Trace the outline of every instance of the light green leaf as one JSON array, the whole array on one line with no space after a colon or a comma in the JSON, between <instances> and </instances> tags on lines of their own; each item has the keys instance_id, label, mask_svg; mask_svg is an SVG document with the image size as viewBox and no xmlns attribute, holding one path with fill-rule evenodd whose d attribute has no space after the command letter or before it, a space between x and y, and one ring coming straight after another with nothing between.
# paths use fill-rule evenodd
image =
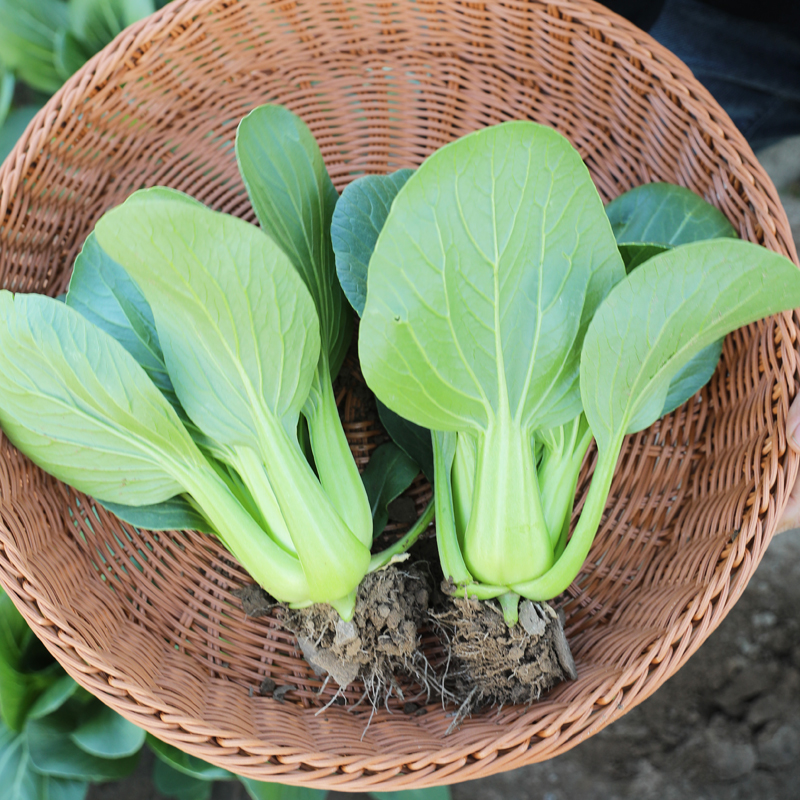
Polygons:
<instances>
[{"instance_id":1,"label":"light green leaf","mask_svg":"<svg viewBox=\"0 0 800 800\"><path fill-rule=\"evenodd\" d=\"M0 162L4 161L11 152L40 108L37 106L29 105L16 109L9 114L6 119L0 130Z\"/></svg>"},{"instance_id":2,"label":"light green leaf","mask_svg":"<svg viewBox=\"0 0 800 800\"><path fill-rule=\"evenodd\" d=\"M158 758L180 773L203 781L226 780L234 777L230 772L224 769L210 764L196 757L190 755L158 739L151 734L147 734L146 739L148 744Z\"/></svg>"},{"instance_id":3,"label":"light green leaf","mask_svg":"<svg viewBox=\"0 0 800 800\"><path fill-rule=\"evenodd\" d=\"M282 250L261 230L236 218L188 203L169 200L143 192L105 215L96 226L97 239L105 251L120 263L142 290L152 310L166 364L177 395L188 416L204 434L238 455L237 467L270 524L274 536L297 552L312 600L332 603L353 591L369 562L369 551L343 523L296 442L299 413L308 396L319 358L319 326L312 300L302 280ZM276 596L281 596L255 575L256 579ZM278 523L289 531L281 537ZM256 564L249 558L251 575ZM296 603L295 597L280 597Z\"/></svg>"},{"instance_id":4,"label":"light green leaf","mask_svg":"<svg viewBox=\"0 0 800 800\"><path fill-rule=\"evenodd\" d=\"M72 741L69 734L75 723L70 714L63 714L63 707L61 711L41 719L30 721L26 728L27 739L32 765L40 773L73 780L96 782L110 780L115 780L128 776L135 768L139 757L138 753L122 758L107 759L92 755L83 750Z\"/></svg>"},{"instance_id":5,"label":"light green leaf","mask_svg":"<svg viewBox=\"0 0 800 800\"><path fill-rule=\"evenodd\" d=\"M800 306L800 272L789 260L757 245L732 239L686 244L650 259L614 288L593 319L584 343L581 365L581 391L586 415L600 451L617 447L623 434L645 429L662 414L670 383L682 367L702 349L733 330L784 309Z\"/></svg>"},{"instance_id":6,"label":"light green leaf","mask_svg":"<svg viewBox=\"0 0 800 800\"><path fill-rule=\"evenodd\" d=\"M290 786L277 783L256 781L249 778L239 777L252 800L324 800L328 791L305 787Z\"/></svg>"},{"instance_id":7,"label":"light green leaf","mask_svg":"<svg viewBox=\"0 0 800 800\"><path fill-rule=\"evenodd\" d=\"M393 792L371 792L369 795L377 800L451 800L451 792L449 786L441 786L422 789L404 790Z\"/></svg>"},{"instance_id":8,"label":"light green leaf","mask_svg":"<svg viewBox=\"0 0 800 800\"><path fill-rule=\"evenodd\" d=\"M62 675L41 694L31 708L27 719L38 719L46 716L60 709L75 693L79 685L68 675Z\"/></svg>"},{"instance_id":9,"label":"light green leaf","mask_svg":"<svg viewBox=\"0 0 800 800\"><path fill-rule=\"evenodd\" d=\"M71 740L85 752L101 758L117 759L137 754L144 743L146 732L129 721L107 706L99 702L92 704L76 729L69 734Z\"/></svg>"},{"instance_id":10,"label":"light green leaf","mask_svg":"<svg viewBox=\"0 0 800 800\"><path fill-rule=\"evenodd\" d=\"M211 796L213 785L212 781L191 777L175 769L161 759L156 759L153 768L153 782L156 788L161 794L180 800L208 800Z\"/></svg>"},{"instance_id":11,"label":"light green leaf","mask_svg":"<svg viewBox=\"0 0 800 800\"><path fill-rule=\"evenodd\" d=\"M154 0L69 0L70 12L70 26L73 33L84 42L92 54L102 49L125 28L140 19L151 14L156 10Z\"/></svg>"},{"instance_id":12,"label":"light green leaf","mask_svg":"<svg viewBox=\"0 0 800 800\"><path fill-rule=\"evenodd\" d=\"M440 430L484 430L492 418L506 412L527 427L551 427L572 418L581 410L577 379L582 336L596 306L625 272L597 192L577 152L553 129L527 122L512 122L478 131L439 149L420 168L397 195L370 262L369 287L359 340L361 362L368 384L391 410L425 427Z\"/></svg>"},{"instance_id":13,"label":"light green leaf","mask_svg":"<svg viewBox=\"0 0 800 800\"><path fill-rule=\"evenodd\" d=\"M660 416L666 415L685 403L706 385L715 372L721 356L724 343L724 337L709 345L702 350L682 367L671 380L666 398Z\"/></svg>"},{"instance_id":14,"label":"light green leaf","mask_svg":"<svg viewBox=\"0 0 800 800\"><path fill-rule=\"evenodd\" d=\"M160 531L169 530L193 530L208 533L215 533L213 526L194 507L184 496L177 496L156 505L132 506L106 502L100 504L125 522L141 529Z\"/></svg>"},{"instance_id":15,"label":"light green leaf","mask_svg":"<svg viewBox=\"0 0 800 800\"><path fill-rule=\"evenodd\" d=\"M378 447L372 454L366 468L362 474L362 478L369 500L373 516L373 539L381 534L389 519L388 505L408 488L419 473L419 466L397 446L391 443L387 443Z\"/></svg>"},{"instance_id":16,"label":"light green leaf","mask_svg":"<svg viewBox=\"0 0 800 800\"><path fill-rule=\"evenodd\" d=\"M736 231L722 212L688 189L668 183L649 183L635 188L619 196L606 207L606 212L618 243L651 243L675 246L701 240L723 237L737 237Z\"/></svg>"},{"instance_id":17,"label":"light green leaf","mask_svg":"<svg viewBox=\"0 0 800 800\"><path fill-rule=\"evenodd\" d=\"M241 174L260 225L288 256L309 289L319 316L322 353L328 356L331 375L336 375L347 351L352 333L351 317L336 274L335 260L331 244L331 220L338 196L328 174L316 140L304 122L284 106L264 105L255 109L240 122L236 138L236 154Z\"/></svg>"},{"instance_id":18,"label":"light green leaf","mask_svg":"<svg viewBox=\"0 0 800 800\"><path fill-rule=\"evenodd\" d=\"M331 239L336 261L336 269L341 286L348 301L361 317L366 300L368 265L379 234L385 222L395 196L413 173L412 169L402 169L387 175L369 175L358 178L346 187L334 210L331 225Z\"/></svg>"},{"instance_id":19,"label":"light green leaf","mask_svg":"<svg viewBox=\"0 0 800 800\"><path fill-rule=\"evenodd\" d=\"M0 390L0 423L11 441L40 466L63 481L102 500L130 504L151 504L161 502L184 491L173 476L174 463L203 465L204 461L173 409L124 348L63 303L38 295L12 295L6 291L0 292L0 368L5 378Z\"/></svg>"},{"instance_id":20,"label":"light green leaf","mask_svg":"<svg viewBox=\"0 0 800 800\"><path fill-rule=\"evenodd\" d=\"M80 69L93 54L85 46L70 30L60 30L56 36L55 45L54 61L56 69L60 77L65 80Z\"/></svg>"},{"instance_id":21,"label":"light green leaf","mask_svg":"<svg viewBox=\"0 0 800 800\"><path fill-rule=\"evenodd\" d=\"M413 460L417 463L420 469L432 484L434 479L433 453L431 437L431 431L407 420L394 412L378 400L377 407L379 418L386 431L395 443Z\"/></svg>"}]
</instances>

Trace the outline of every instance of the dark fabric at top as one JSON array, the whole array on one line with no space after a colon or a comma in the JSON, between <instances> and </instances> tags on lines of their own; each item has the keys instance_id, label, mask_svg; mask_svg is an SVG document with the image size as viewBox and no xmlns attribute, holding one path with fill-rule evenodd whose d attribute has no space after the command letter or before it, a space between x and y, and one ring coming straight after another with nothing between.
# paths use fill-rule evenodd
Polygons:
<instances>
[{"instance_id":1,"label":"dark fabric at top","mask_svg":"<svg viewBox=\"0 0 800 800\"><path fill-rule=\"evenodd\" d=\"M601 0L605 6L624 17L645 31L654 23L662 8L665 0Z\"/></svg>"}]
</instances>

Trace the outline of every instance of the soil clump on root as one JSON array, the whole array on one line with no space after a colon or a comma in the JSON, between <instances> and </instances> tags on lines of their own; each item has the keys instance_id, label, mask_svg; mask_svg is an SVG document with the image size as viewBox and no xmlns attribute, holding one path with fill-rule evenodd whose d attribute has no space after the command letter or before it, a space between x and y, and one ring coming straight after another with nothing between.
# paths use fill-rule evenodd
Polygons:
<instances>
[{"instance_id":1,"label":"soil clump on root","mask_svg":"<svg viewBox=\"0 0 800 800\"><path fill-rule=\"evenodd\" d=\"M350 622L344 622L333 608L326 604L319 604L303 609L282 608L282 624L295 634L304 657L318 675L331 678L343 689L356 680L363 681L366 697L373 706L385 703L393 693L402 701L407 701L397 681L397 676L408 676L418 683L428 697L440 694L439 682L419 647L420 631L426 622L433 584L427 564L421 562L408 566L394 565L367 575L358 589L355 612Z\"/></svg>"},{"instance_id":2,"label":"soil clump on root","mask_svg":"<svg viewBox=\"0 0 800 800\"><path fill-rule=\"evenodd\" d=\"M563 680L575 680L577 673L560 617L549 605L525 600L520 604L519 622L509 629L501 609L495 602L461 598L447 595L431 616L440 636L450 651L450 663L446 680L447 688L455 695L458 708L448 732L455 730L468 715L484 706L529 704L540 699L541 695Z\"/></svg>"}]
</instances>

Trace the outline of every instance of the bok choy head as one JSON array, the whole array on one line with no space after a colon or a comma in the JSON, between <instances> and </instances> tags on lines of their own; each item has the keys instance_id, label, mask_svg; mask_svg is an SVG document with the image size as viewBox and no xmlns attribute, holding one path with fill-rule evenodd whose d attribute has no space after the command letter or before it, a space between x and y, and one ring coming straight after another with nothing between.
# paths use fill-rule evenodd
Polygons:
<instances>
[{"instance_id":1,"label":"bok choy head","mask_svg":"<svg viewBox=\"0 0 800 800\"><path fill-rule=\"evenodd\" d=\"M567 140L549 128L529 122L510 122L473 133L436 151L396 194L370 260L359 348L364 377L379 399L400 416L433 431L437 536L443 571L458 590L483 598L500 597L508 622L514 622L519 595L538 601L556 597L577 576L598 526L624 435L647 427L664 412L672 380L689 360L729 331L800 302L800 274L788 260L757 246L729 239L678 246L651 258L627 276L610 223L585 165ZM598 462L581 516L568 542L569 521L580 463L593 436L598 446Z\"/></svg>"}]
</instances>

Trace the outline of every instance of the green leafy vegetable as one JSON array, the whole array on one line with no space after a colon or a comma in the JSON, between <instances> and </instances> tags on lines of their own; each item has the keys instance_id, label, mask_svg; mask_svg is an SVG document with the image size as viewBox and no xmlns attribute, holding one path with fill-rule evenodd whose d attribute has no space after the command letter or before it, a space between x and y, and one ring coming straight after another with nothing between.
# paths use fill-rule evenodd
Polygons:
<instances>
[{"instance_id":1,"label":"green leafy vegetable","mask_svg":"<svg viewBox=\"0 0 800 800\"><path fill-rule=\"evenodd\" d=\"M240 779L252 800L323 800L327 796L327 791L306 787L290 786L277 783L256 781L245 777Z\"/></svg>"},{"instance_id":2,"label":"green leafy vegetable","mask_svg":"<svg viewBox=\"0 0 800 800\"><path fill-rule=\"evenodd\" d=\"M191 777L173 768L166 762L160 759L156 759L153 769L153 782L156 788L161 794L181 800L208 800L211 796L213 783L209 780Z\"/></svg>"},{"instance_id":3,"label":"green leafy vegetable","mask_svg":"<svg viewBox=\"0 0 800 800\"><path fill-rule=\"evenodd\" d=\"M209 533L215 533L213 527L203 515L184 496L175 496L163 502L151 505L135 506L106 502L102 503L103 507L124 521L136 527L151 530L194 530Z\"/></svg>"},{"instance_id":4,"label":"green leafy vegetable","mask_svg":"<svg viewBox=\"0 0 800 800\"><path fill-rule=\"evenodd\" d=\"M378 237L387 217L395 196L413 173L411 169L403 169L387 175L368 175L355 180L346 187L334 210L331 223L331 238L336 260L336 268L341 286L348 300L360 317L363 312L366 299L368 265Z\"/></svg>"},{"instance_id":5,"label":"green leafy vegetable","mask_svg":"<svg viewBox=\"0 0 800 800\"><path fill-rule=\"evenodd\" d=\"M307 420L314 461L323 489L350 530L366 547L371 543L372 521L368 501L341 425L330 380L340 369L352 336L352 319L337 278L331 239L331 221L338 196L327 172L316 140L301 119L281 106L265 105L256 109L243 119L237 132L236 153L241 173L260 225L286 254L309 290L319 318L320 346L317 366L303 412Z\"/></svg>"},{"instance_id":6,"label":"green leafy vegetable","mask_svg":"<svg viewBox=\"0 0 800 800\"><path fill-rule=\"evenodd\" d=\"M443 569L458 591L484 598L499 597L508 623L515 622L518 596L544 601L561 593L578 574L599 522L624 434L647 427L663 413L668 396L685 390L684 366L730 330L800 302L800 274L788 260L733 238L679 246L646 260L626 277L609 222L585 167L569 143L553 131L533 123L515 122L480 131L446 146L430 157L397 194L371 257L359 347L365 378L380 400L403 417L433 430L437 538ZM573 538L567 540L578 470L594 435L600 458Z\"/></svg>"},{"instance_id":7,"label":"green leafy vegetable","mask_svg":"<svg viewBox=\"0 0 800 800\"><path fill-rule=\"evenodd\" d=\"M222 768L212 765L177 748L162 741L151 734L146 734L146 741L157 757L175 770L187 776L206 781L225 780L232 777L232 773Z\"/></svg>"},{"instance_id":8,"label":"green leafy vegetable","mask_svg":"<svg viewBox=\"0 0 800 800\"><path fill-rule=\"evenodd\" d=\"M391 438L417 465L430 482L434 481L433 454L430 431L407 420L394 412L378 400L377 405L378 414L382 424Z\"/></svg>"},{"instance_id":9,"label":"green leafy vegetable","mask_svg":"<svg viewBox=\"0 0 800 800\"><path fill-rule=\"evenodd\" d=\"M145 740L145 731L125 719L110 708L102 704L96 704L85 716L77 727L69 733L70 739L86 753L106 759L117 759L131 756L139 752Z\"/></svg>"}]
</instances>

